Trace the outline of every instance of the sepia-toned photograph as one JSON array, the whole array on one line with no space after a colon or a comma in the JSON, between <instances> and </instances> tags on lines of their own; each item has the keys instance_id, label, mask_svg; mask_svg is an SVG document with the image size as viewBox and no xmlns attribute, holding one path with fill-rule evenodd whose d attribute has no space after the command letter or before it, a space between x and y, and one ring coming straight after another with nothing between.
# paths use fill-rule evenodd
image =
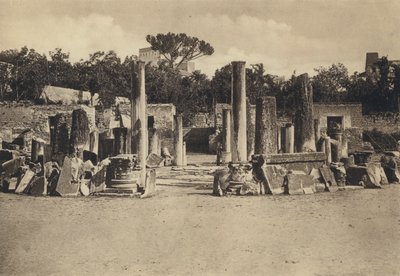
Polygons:
<instances>
[{"instance_id":1,"label":"sepia-toned photograph","mask_svg":"<svg viewBox=\"0 0 400 276\"><path fill-rule=\"evenodd\" d=\"M0 0L0 275L177 275L365 276L395 276L400 274L400 0L49 0Z\"/></svg>"}]
</instances>

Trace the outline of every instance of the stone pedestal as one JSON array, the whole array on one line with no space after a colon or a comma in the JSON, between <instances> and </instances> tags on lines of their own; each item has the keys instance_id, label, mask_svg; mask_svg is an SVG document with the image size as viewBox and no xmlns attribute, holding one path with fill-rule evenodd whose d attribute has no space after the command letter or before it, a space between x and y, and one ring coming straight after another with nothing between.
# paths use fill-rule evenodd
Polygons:
<instances>
[{"instance_id":1,"label":"stone pedestal","mask_svg":"<svg viewBox=\"0 0 400 276\"><path fill-rule=\"evenodd\" d=\"M239 162L247 161L247 123L246 100L246 81L245 62L241 61L232 62L232 93L231 97L232 113L233 142L232 149L232 161Z\"/></svg>"},{"instance_id":2,"label":"stone pedestal","mask_svg":"<svg viewBox=\"0 0 400 276\"><path fill-rule=\"evenodd\" d=\"M255 145L255 154L273 154L277 153L277 124L276 105L276 101L275 97L262 97L257 100L256 109L256 122Z\"/></svg>"}]
</instances>

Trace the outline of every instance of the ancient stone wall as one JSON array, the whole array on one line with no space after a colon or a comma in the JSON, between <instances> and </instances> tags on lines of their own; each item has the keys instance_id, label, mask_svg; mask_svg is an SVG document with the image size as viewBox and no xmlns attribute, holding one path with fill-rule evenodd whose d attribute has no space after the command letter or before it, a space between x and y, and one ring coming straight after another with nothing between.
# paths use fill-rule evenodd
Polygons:
<instances>
[{"instance_id":1,"label":"ancient stone wall","mask_svg":"<svg viewBox=\"0 0 400 276\"><path fill-rule=\"evenodd\" d=\"M345 103L347 104L336 104L318 103L314 103L314 119L319 119L320 129L327 129L327 116L343 117L343 125L344 129L355 127L363 127L364 121L362 113L362 104Z\"/></svg>"},{"instance_id":2,"label":"ancient stone wall","mask_svg":"<svg viewBox=\"0 0 400 276\"><path fill-rule=\"evenodd\" d=\"M69 125L71 124L71 114L74 109L83 108L89 112L88 117L94 117L94 110L95 109L79 105L33 105L28 102L17 103L13 102L0 102L0 137L2 137L4 141L8 141L14 138L24 130L29 128L33 130L34 135L48 142L49 140L49 131L48 117L56 115L58 113L65 113L69 115L67 116Z\"/></svg>"}]
</instances>

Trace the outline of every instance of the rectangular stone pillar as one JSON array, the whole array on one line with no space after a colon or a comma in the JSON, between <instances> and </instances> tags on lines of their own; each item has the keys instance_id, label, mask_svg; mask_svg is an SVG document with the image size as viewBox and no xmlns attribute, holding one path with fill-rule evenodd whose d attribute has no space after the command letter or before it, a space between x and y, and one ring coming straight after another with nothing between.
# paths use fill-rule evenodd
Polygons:
<instances>
[{"instance_id":1,"label":"rectangular stone pillar","mask_svg":"<svg viewBox=\"0 0 400 276\"><path fill-rule=\"evenodd\" d=\"M233 142L232 147L232 160L236 162L240 162L247 161L247 123L246 100L246 76L245 61L236 61L232 63L232 93L231 97L232 115Z\"/></svg>"},{"instance_id":2,"label":"rectangular stone pillar","mask_svg":"<svg viewBox=\"0 0 400 276\"><path fill-rule=\"evenodd\" d=\"M293 124L287 124L285 127L285 153L294 153L294 128Z\"/></svg>"},{"instance_id":3,"label":"rectangular stone pillar","mask_svg":"<svg viewBox=\"0 0 400 276\"><path fill-rule=\"evenodd\" d=\"M231 110L229 109L223 109L222 136L222 156L221 161L224 163L228 163L232 161L231 145L232 139L231 135L232 131L231 126Z\"/></svg>"},{"instance_id":4,"label":"rectangular stone pillar","mask_svg":"<svg viewBox=\"0 0 400 276\"><path fill-rule=\"evenodd\" d=\"M153 128L154 129L149 129L149 153L153 153L159 155L161 155L160 142L158 133L157 129ZM150 136L150 132L151 130L151 134Z\"/></svg>"},{"instance_id":5,"label":"rectangular stone pillar","mask_svg":"<svg viewBox=\"0 0 400 276\"><path fill-rule=\"evenodd\" d=\"M297 83L299 91L298 95L297 108L298 108L295 114L294 122L295 124L295 148L297 152L316 152L315 138L313 116L313 93L311 84L309 81L308 74L306 73L297 77Z\"/></svg>"},{"instance_id":6,"label":"rectangular stone pillar","mask_svg":"<svg viewBox=\"0 0 400 276\"><path fill-rule=\"evenodd\" d=\"M131 118L132 130L132 153L137 154L140 167L145 169L146 165L146 161L148 150L148 146L147 123L146 106L145 83L145 63L142 61L138 61L133 63L133 77L132 79L133 81L131 99L131 112L132 120ZM144 179L142 179L142 183L144 186Z\"/></svg>"},{"instance_id":7,"label":"rectangular stone pillar","mask_svg":"<svg viewBox=\"0 0 400 276\"><path fill-rule=\"evenodd\" d=\"M277 124L276 105L276 101L275 97L262 97L257 100L256 109L256 120L255 143L255 154L277 154Z\"/></svg>"},{"instance_id":8,"label":"rectangular stone pillar","mask_svg":"<svg viewBox=\"0 0 400 276\"><path fill-rule=\"evenodd\" d=\"M178 166L183 166L183 132L182 117L181 115L177 115L176 117L175 115L175 140L174 138L175 146L175 165Z\"/></svg>"}]
</instances>

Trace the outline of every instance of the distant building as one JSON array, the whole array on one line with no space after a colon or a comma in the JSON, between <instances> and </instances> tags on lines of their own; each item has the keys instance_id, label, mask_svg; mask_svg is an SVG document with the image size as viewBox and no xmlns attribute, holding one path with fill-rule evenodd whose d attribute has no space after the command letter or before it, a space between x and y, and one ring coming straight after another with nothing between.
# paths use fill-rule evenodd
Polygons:
<instances>
[{"instance_id":1,"label":"distant building","mask_svg":"<svg viewBox=\"0 0 400 276\"><path fill-rule=\"evenodd\" d=\"M143 48L139 49L139 60L143 61L147 64L149 63L153 66L157 66L159 61L161 60L161 56L159 52L157 51L152 50L151 47L147 47L149 48Z\"/></svg>"},{"instance_id":2,"label":"distant building","mask_svg":"<svg viewBox=\"0 0 400 276\"><path fill-rule=\"evenodd\" d=\"M143 61L147 64L149 63L153 66L157 66L159 62L159 61L164 60L164 59L158 51L155 51L150 48L152 47L147 47L149 48L143 48L139 49L139 60ZM195 71L195 63L190 61L188 62L186 61L179 65L178 68L181 74L184 75L188 75Z\"/></svg>"}]
</instances>

